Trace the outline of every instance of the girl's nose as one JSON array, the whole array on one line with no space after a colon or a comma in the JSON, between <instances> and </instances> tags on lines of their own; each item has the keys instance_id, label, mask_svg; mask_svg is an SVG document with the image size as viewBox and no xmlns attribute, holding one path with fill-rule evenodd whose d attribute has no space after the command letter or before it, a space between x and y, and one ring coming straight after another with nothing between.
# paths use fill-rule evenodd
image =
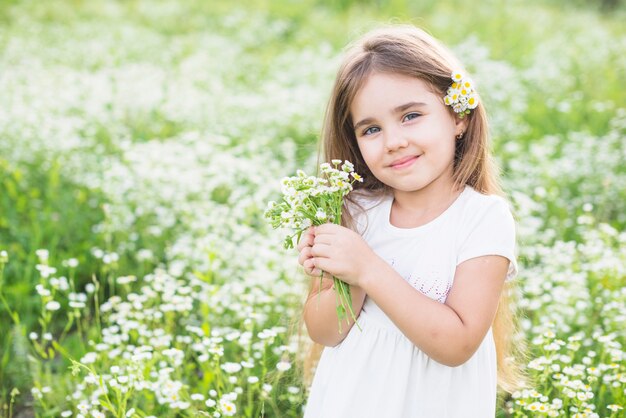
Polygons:
<instances>
[{"instance_id":1,"label":"girl's nose","mask_svg":"<svg viewBox=\"0 0 626 418\"><path fill-rule=\"evenodd\" d=\"M408 146L408 140L404 134L401 129L388 129L384 132L385 148L386 152L391 152L404 147Z\"/></svg>"}]
</instances>

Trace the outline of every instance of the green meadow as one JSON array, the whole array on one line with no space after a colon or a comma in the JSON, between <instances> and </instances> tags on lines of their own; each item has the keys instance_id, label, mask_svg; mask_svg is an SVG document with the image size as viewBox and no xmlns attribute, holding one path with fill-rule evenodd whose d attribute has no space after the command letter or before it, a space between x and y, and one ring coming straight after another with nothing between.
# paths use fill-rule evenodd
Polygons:
<instances>
[{"instance_id":1,"label":"green meadow","mask_svg":"<svg viewBox=\"0 0 626 418\"><path fill-rule=\"evenodd\" d=\"M308 281L298 267L295 250L283 250L281 232L273 230L262 216L268 202L279 198L280 179L299 170L315 171L322 118L343 46L363 32L384 23L411 23L426 29L456 52L476 82L490 117L493 150L517 221L520 271L515 289L521 339L528 346L525 366L530 386L499 398L498 417L626 417L626 53L625 5L618 1L490 0L485 2L382 0L295 1L107 0L3 0L0 4L0 417L302 417L308 390L299 364L310 343L297 322Z\"/></svg>"}]
</instances>

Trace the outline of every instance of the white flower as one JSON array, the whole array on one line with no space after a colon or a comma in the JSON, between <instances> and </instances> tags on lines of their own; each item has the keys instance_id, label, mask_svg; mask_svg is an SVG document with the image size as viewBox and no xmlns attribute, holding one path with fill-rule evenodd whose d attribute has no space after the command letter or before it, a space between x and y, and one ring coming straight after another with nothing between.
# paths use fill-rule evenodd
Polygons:
<instances>
[{"instance_id":1,"label":"white flower","mask_svg":"<svg viewBox=\"0 0 626 418\"><path fill-rule=\"evenodd\" d=\"M42 278L47 278L56 273L57 269L43 264L37 264L35 268L39 271Z\"/></svg>"},{"instance_id":2,"label":"white flower","mask_svg":"<svg viewBox=\"0 0 626 418\"><path fill-rule=\"evenodd\" d=\"M221 400L220 403L220 408L222 412L223 412L225 416L231 416L235 415L237 410L235 404L231 402L225 400Z\"/></svg>"},{"instance_id":3,"label":"white flower","mask_svg":"<svg viewBox=\"0 0 626 418\"><path fill-rule=\"evenodd\" d=\"M84 364L90 364L94 363L97 359L97 353L93 352L88 352L81 358L80 362Z\"/></svg>"},{"instance_id":4,"label":"white flower","mask_svg":"<svg viewBox=\"0 0 626 418\"><path fill-rule=\"evenodd\" d=\"M238 396L236 392L229 392L231 393L227 393L222 396L222 400L223 399L235 402L234 401L237 399Z\"/></svg>"},{"instance_id":5,"label":"white flower","mask_svg":"<svg viewBox=\"0 0 626 418\"><path fill-rule=\"evenodd\" d=\"M75 258L71 258L67 260L66 260L65 264L69 267L72 268L76 268L79 264L78 260Z\"/></svg>"},{"instance_id":6,"label":"white flower","mask_svg":"<svg viewBox=\"0 0 626 418\"><path fill-rule=\"evenodd\" d=\"M120 284L128 284L136 281L138 279L134 276L121 276L117 278L117 283Z\"/></svg>"},{"instance_id":7,"label":"white flower","mask_svg":"<svg viewBox=\"0 0 626 418\"><path fill-rule=\"evenodd\" d=\"M350 173L354 171L354 166L350 161L346 160L345 160L342 166L342 168L343 172Z\"/></svg>"},{"instance_id":8,"label":"white flower","mask_svg":"<svg viewBox=\"0 0 626 418\"><path fill-rule=\"evenodd\" d=\"M35 251L38 258L39 258L40 262L44 262L48 260L49 254L48 250L44 249L39 249Z\"/></svg>"},{"instance_id":9,"label":"white flower","mask_svg":"<svg viewBox=\"0 0 626 418\"><path fill-rule=\"evenodd\" d=\"M460 84L465 77L463 73L459 71L456 71L451 74L451 79L455 82Z\"/></svg>"},{"instance_id":10,"label":"white flower","mask_svg":"<svg viewBox=\"0 0 626 418\"><path fill-rule=\"evenodd\" d=\"M205 405L210 408L215 406L216 405L216 401L213 399L210 398L206 400Z\"/></svg>"},{"instance_id":11,"label":"white flower","mask_svg":"<svg viewBox=\"0 0 626 418\"><path fill-rule=\"evenodd\" d=\"M242 366L238 363L227 362L220 367L226 372L229 373L234 373L239 372L242 368Z\"/></svg>"},{"instance_id":12,"label":"white flower","mask_svg":"<svg viewBox=\"0 0 626 418\"><path fill-rule=\"evenodd\" d=\"M72 411L68 410L61 412L61 417L62 417L66 418L72 416Z\"/></svg>"},{"instance_id":13,"label":"white flower","mask_svg":"<svg viewBox=\"0 0 626 418\"><path fill-rule=\"evenodd\" d=\"M259 382L259 378L255 376L249 376L247 380L249 384L254 384L258 382Z\"/></svg>"},{"instance_id":14,"label":"white flower","mask_svg":"<svg viewBox=\"0 0 626 418\"><path fill-rule=\"evenodd\" d=\"M277 363L276 368L280 371L286 371L290 369L292 364L286 361L279 361L281 362Z\"/></svg>"},{"instance_id":15,"label":"white flower","mask_svg":"<svg viewBox=\"0 0 626 418\"><path fill-rule=\"evenodd\" d=\"M37 284L36 286L36 290L39 295L44 297L52 295L50 294L52 293L41 284Z\"/></svg>"},{"instance_id":16,"label":"white flower","mask_svg":"<svg viewBox=\"0 0 626 418\"><path fill-rule=\"evenodd\" d=\"M245 360L240 362L241 365L246 368L253 368L254 366L254 362L252 361L245 361Z\"/></svg>"},{"instance_id":17,"label":"white flower","mask_svg":"<svg viewBox=\"0 0 626 418\"><path fill-rule=\"evenodd\" d=\"M67 277L63 276L60 276L58 280L58 288L61 290L65 291L69 289L69 283Z\"/></svg>"},{"instance_id":18,"label":"white flower","mask_svg":"<svg viewBox=\"0 0 626 418\"><path fill-rule=\"evenodd\" d=\"M141 262L153 259L154 255L152 251L148 249L141 249L137 252L136 257L136 259Z\"/></svg>"},{"instance_id":19,"label":"white flower","mask_svg":"<svg viewBox=\"0 0 626 418\"><path fill-rule=\"evenodd\" d=\"M59 302L52 300L54 301L50 301L46 304L45 308L50 311L57 311L61 306Z\"/></svg>"},{"instance_id":20,"label":"white flower","mask_svg":"<svg viewBox=\"0 0 626 418\"><path fill-rule=\"evenodd\" d=\"M473 109L477 107L478 103L478 97L476 93L471 93L468 97L467 102L467 106L469 109Z\"/></svg>"}]
</instances>

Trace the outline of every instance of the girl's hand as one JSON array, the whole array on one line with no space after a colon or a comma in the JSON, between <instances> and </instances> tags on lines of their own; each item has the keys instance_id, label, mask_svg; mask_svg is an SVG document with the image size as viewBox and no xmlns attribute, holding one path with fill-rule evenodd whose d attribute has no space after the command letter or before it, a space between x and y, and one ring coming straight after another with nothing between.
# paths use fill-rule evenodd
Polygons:
<instances>
[{"instance_id":1,"label":"girl's hand","mask_svg":"<svg viewBox=\"0 0 626 418\"><path fill-rule=\"evenodd\" d=\"M377 255L371 249L362 237L354 231L339 225L328 223L308 229L307 234L307 243L311 244L311 236L313 236L312 245L306 254L310 254L305 261L306 266L312 266L311 275L319 274L323 271L339 278L349 284L359 286L367 267Z\"/></svg>"},{"instance_id":2,"label":"girl's hand","mask_svg":"<svg viewBox=\"0 0 626 418\"><path fill-rule=\"evenodd\" d=\"M306 274L310 276L319 278L322 273L320 269L316 268L313 262L312 248L314 243L314 239L313 228L309 228L301 237L297 247L299 253L298 262L303 268ZM326 273L325 273L325 278L331 279L332 277Z\"/></svg>"}]
</instances>

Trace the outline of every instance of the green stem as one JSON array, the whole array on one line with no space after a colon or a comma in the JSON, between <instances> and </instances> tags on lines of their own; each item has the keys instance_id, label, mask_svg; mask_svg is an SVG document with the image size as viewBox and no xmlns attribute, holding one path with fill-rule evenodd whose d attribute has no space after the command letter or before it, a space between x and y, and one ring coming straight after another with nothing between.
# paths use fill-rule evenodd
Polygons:
<instances>
[{"instance_id":1,"label":"green stem","mask_svg":"<svg viewBox=\"0 0 626 418\"><path fill-rule=\"evenodd\" d=\"M19 325L19 317L17 313L17 312L12 311L10 307L9 306L8 302L5 298L3 294L0 292L0 298L2 301L5 308L9 314L16 325Z\"/></svg>"},{"instance_id":2,"label":"green stem","mask_svg":"<svg viewBox=\"0 0 626 418\"><path fill-rule=\"evenodd\" d=\"M319 281L319 285L317 299L317 309L319 310L320 297L322 288L322 281L324 272L322 271L320 274Z\"/></svg>"},{"instance_id":3,"label":"green stem","mask_svg":"<svg viewBox=\"0 0 626 418\"><path fill-rule=\"evenodd\" d=\"M335 284L335 288L336 304L337 306L341 306L343 309L343 307L341 304L339 293L337 290L337 289ZM342 332L341 319L339 315L338 316L338 331L340 335ZM338 314L340 312L339 308L338 310Z\"/></svg>"},{"instance_id":4,"label":"green stem","mask_svg":"<svg viewBox=\"0 0 626 418\"><path fill-rule=\"evenodd\" d=\"M348 284L344 282L339 279L334 277L337 289L339 289L340 299L342 299L342 305L345 309L346 304L348 306L348 310L354 322L358 329L362 331L362 329L358 323L357 319L352 307L352 301L350 289ZM349 324L349 320L347 317L346 320Z\"/></svg>"},{"instance_id":5,"label":"green stem","mask_svg":"<svg viewBox=\"0 0 626 418\"><path fill-rule=\"evenodd\" d=\"M92 280L95 286L94 293L94 305L96 320L96 324L98 331L98 336L102 335L102 330L100 314L99 305L99 283L95 275L93 275Z\"/></svg>"}]
</instances>

